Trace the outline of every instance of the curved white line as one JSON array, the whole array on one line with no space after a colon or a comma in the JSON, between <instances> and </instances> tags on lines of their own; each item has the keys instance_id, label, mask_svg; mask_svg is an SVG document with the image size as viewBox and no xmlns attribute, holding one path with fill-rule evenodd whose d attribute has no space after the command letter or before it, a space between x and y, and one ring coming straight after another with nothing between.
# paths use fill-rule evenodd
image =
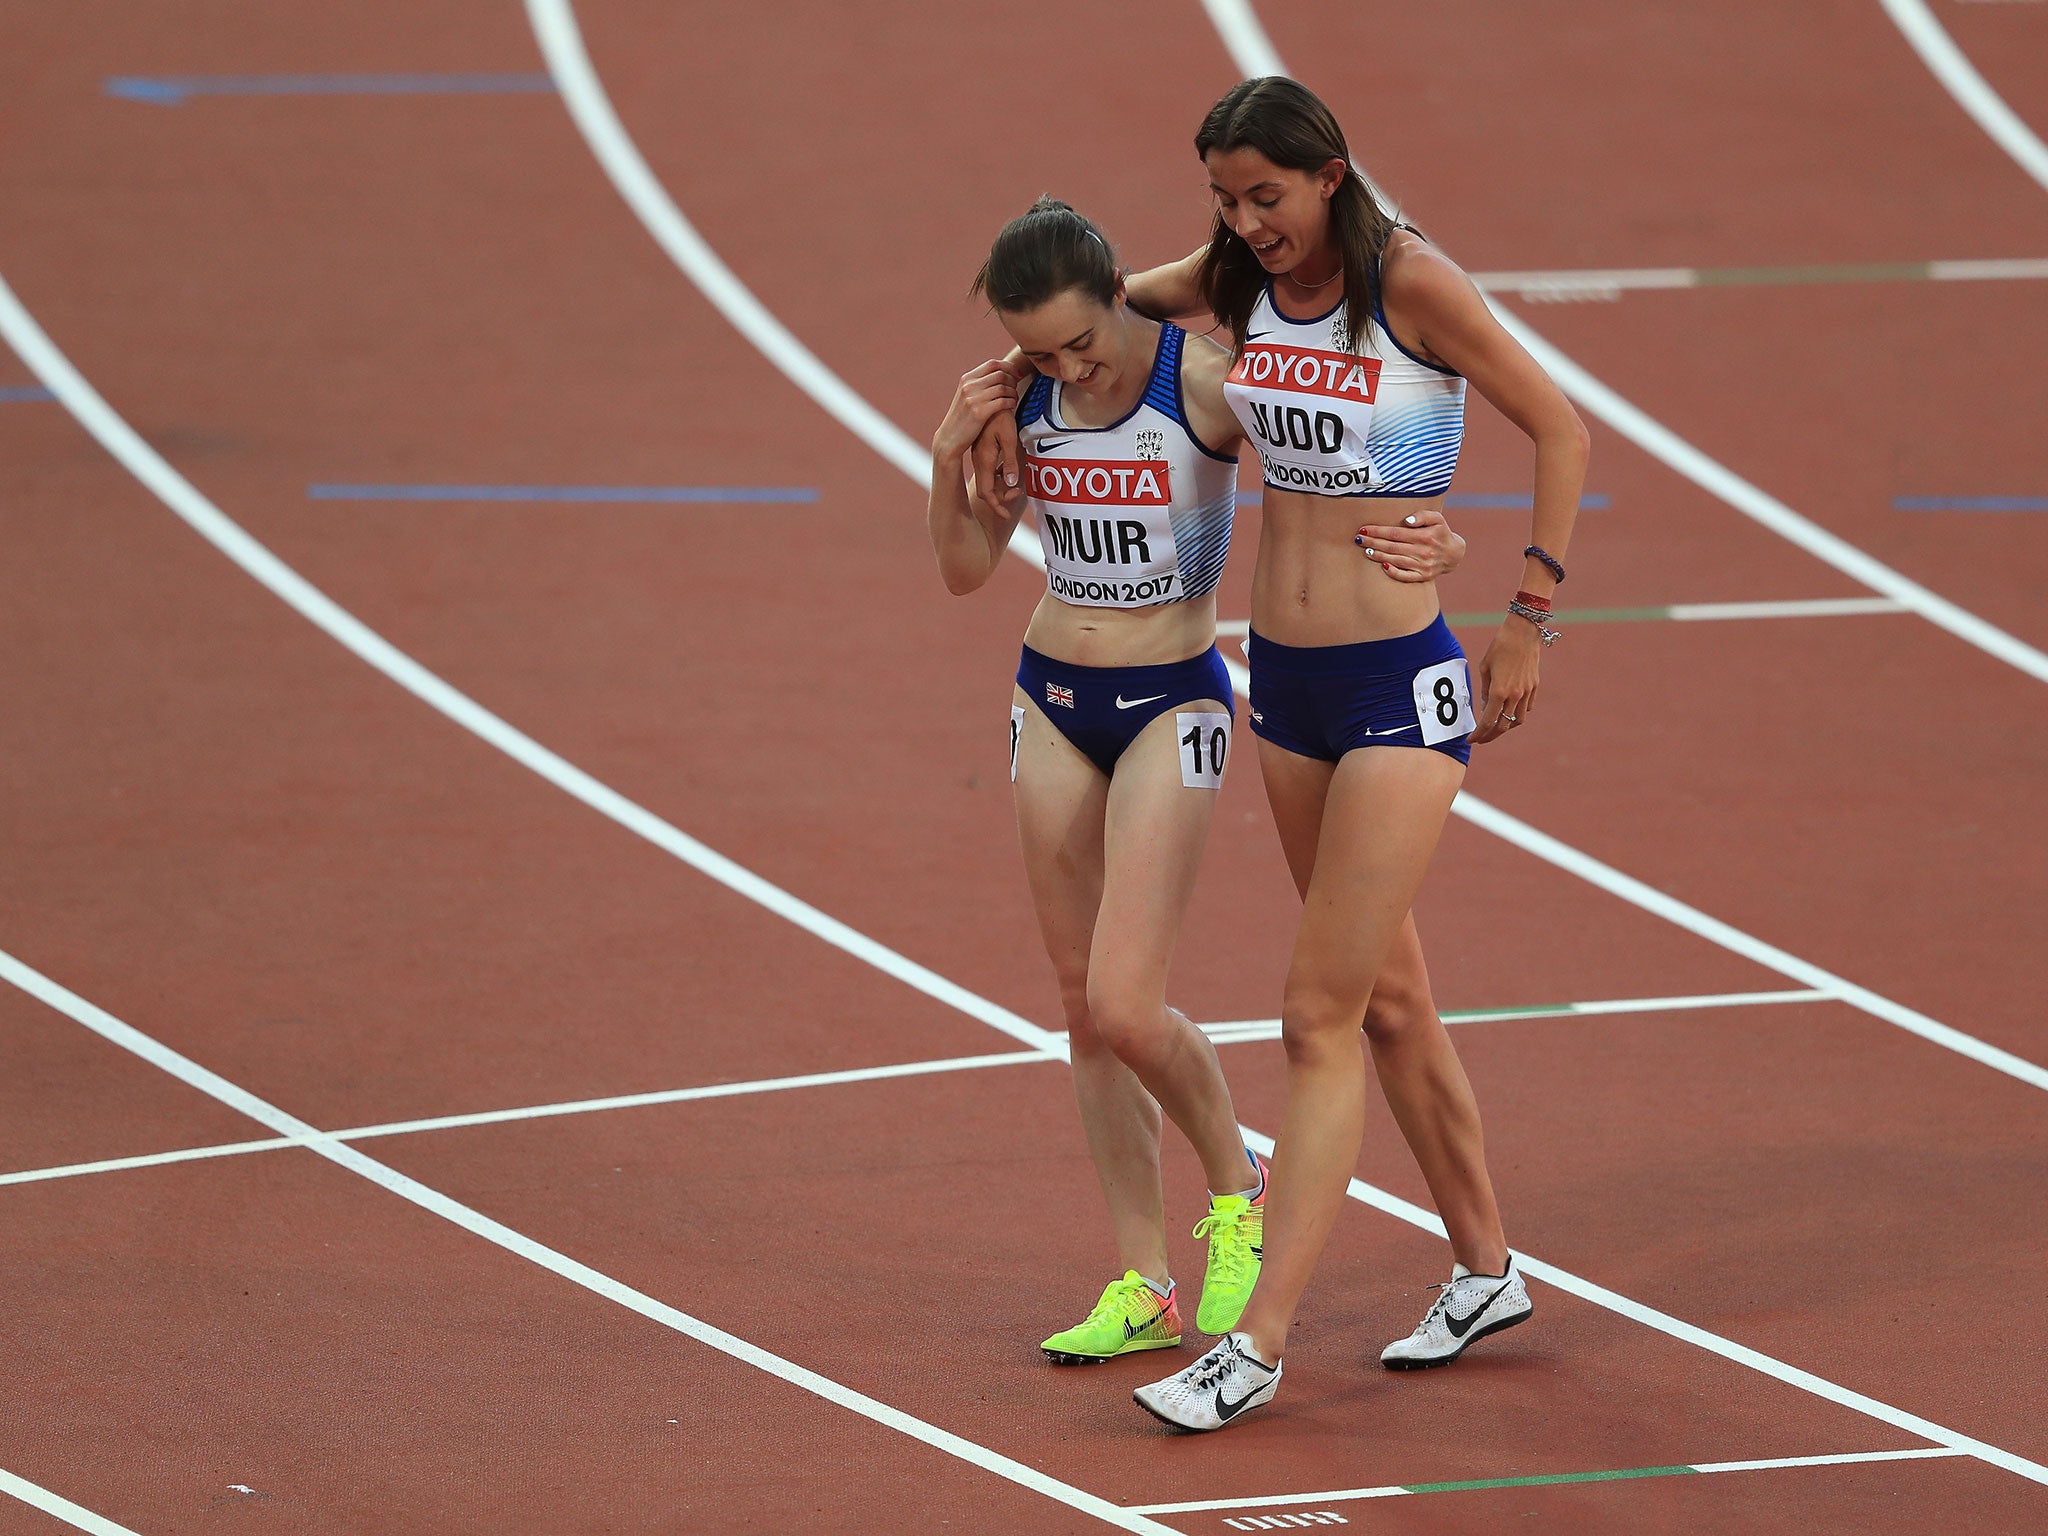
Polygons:
<instances>
[{"instance_id":1,"label":"curved white line","mask_svg":"<svg viewBox=\"0 0 2048 1536\"><path fill-rule=\"evenodd\" d=\"M526 0L526 12L560 96L608 178L657 243L729 322L800 389L862 441L920 485L928 484L933 470L930 455L828 367L767 309L704 239L652 171L618 117L590 61L572 7L549 0ZM1035 537L1021 522L1011 536L1010 551L1042 571L1044 557Z\"/></svg>"},{"instance_id":2,"label":"curved white line","mask_svg":"<svg viewBox=\"0 0 2048 1536\"><path fill-rule=\"evenodd\" d=\"M1496 296L1488 295L1488 303L1503 324L1570 396L1594 415L1667 466L1758 523L1855 580L1892 599L1946 631L2040 681L2048 682L2048 654L1910 579L1798 513L1708 456L1593 376L1508 309ZM1248 0L1201 0L1236 66L1248 76L1288 73Z\"/></svg>"},{"instance_id":3,"label":"curved white line","mask_svg":"<svg viewBox=\"0 0 2048 1536\"><path fill-rule=\"evenodd\" d=\"M1059 1481L1041 1471L933 1425L714 1326L541 1243L339 1141L120 1020L7 953L0 951L0 977L111 1043L309 1150L429 1213L638 1315L949 1455L1120 1528L1150 1536L1181 1536L1169 1527ZM119 1527L82 1527L115 1536Z\"/></svg>"},{"instance_id":4,"label":"curved white line","mask_svg":"<svg viewBox=\"0 0 2048 1536\"><path fill-rule=\"evenodd\" d=\"M504 721L370 629L262 545L209 500L122 419L54 344L0 275L0 336L107 452L209 543L320 630L433 709L601 814L732 890L911 987L1039 1050L1065 1056L1065 1039L979 997L786 892L635 803Z\"/></svg>"},{"instance_id":5,"label":"curved white line","mask_svg":"<svg viewBox=\"0 0 2048 1536\"><path fill-rule=\"evenodd\" d=\"M1958 103L1999 146L2044 189L2048 191L2048 146L2006 103L1986 81L1921 0L1879 0L1886 12L1925 64Z\"/></svg>"},{"instance_id":6,"label":"curved white line","mask_svg":"<svg viewBox=\"0 0 2048 1536\"><path fill-rule=\"evenodd\" d=\"M1875 993L1716 919L1543 833L1462 791L1453 806L1454 812L1520 848L1690 932L1939 1045L2035 1086L2048 1090L2048 1070ZM653 209L667 210L651 233L688 224L665 190L655 181L623 128L582 45L570 0L525 0L540 46L562 97L607 173L645 220ZM1212 15L1231 16L1233 46L1246 49L1240 61L1270 59L1271 50L1250 13L1226 0L1206 0ZM925 472L888 453L889 438L869 436L856 427L863 439L917 481ZM691 261L677 261L692 281L700 281L709 248L693 237ZM708 295L724 309L718 294L744 287L718 262L722 280ZM1238 694L1248 694L1248 675L1241 663L1225 658ZM727 310L728 315L752 314L760 306L750 299L751 306ZM1040 564L1040 549L1032 542L1028 553ZM771 316L775 332L789 335ZM751 340L756 330L739 326ZM835 378L836 389L852 392Z\"/></svg>"}]
</instances>

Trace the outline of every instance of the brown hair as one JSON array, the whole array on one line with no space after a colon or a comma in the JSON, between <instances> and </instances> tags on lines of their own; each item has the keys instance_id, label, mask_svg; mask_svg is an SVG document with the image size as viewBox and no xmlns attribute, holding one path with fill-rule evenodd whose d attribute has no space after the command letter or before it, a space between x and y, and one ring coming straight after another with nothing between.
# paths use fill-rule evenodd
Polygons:
<instances>
[{"instance_id":1,"label":"brown hair","mask_svg":"<svg viewBox=\"0 0 2048 1536\"><path fill-rule=\"evenodd\" d=\"M1120 275L1113 250L1095 225L1063 201L1042 194L1025 214L1009 222L998 234L988 258L970 286L970 297L985 294L995 309L1012 313L1036 308L1062 293L1077 288L1107 307L1114 299Z\"/></svg>"},{"instance_id":2,"label":"brown hair","mask_svg":"<svg viewBox=\"0 0 2048 1536\"><path fill-rule=\"evenodd\" d=\"M1281 75L1240 81L1209 110L1194 141L1198 155L1252 148L1280 167L1316 174L1334 158L1344 161L1347 171L1328 203L1342 259L1347 325L1353 351L1362 346L1379 303L1380 260L1397 222L1380 205L1371 187L1351 162L1345 138L1333 114L1305 85ZM1250 246L1230 229L1219 209L1197 273L1201 294L1210 311L1229 328L1236 346L1241 348L1252 310L1268 279Z\"/></svg>"}]
</instances>

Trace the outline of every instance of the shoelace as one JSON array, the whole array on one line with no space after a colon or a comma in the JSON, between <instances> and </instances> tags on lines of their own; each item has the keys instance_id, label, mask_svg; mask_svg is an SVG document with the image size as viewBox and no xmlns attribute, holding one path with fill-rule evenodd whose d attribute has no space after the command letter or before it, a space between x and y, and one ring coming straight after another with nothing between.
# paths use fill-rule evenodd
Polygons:
<instances>
[{"instance_id":1,"label":"shoelace","mask_svg":"<svg viewBox=\"0 0 2048 1536\"><path fill-rule=\"evenodd\" d=\"M1193 1392L1216 1386L1231 1369L1238 1359L1234 1346L1227 1342L1212 1353L1215 1362L1210 1365L1208 1356L1189 1368L1189 1374L1186 1379L1186 1390Z\"/></svg>"},{"instance_id":2,"label":"shoelace","mask_svg":"<svg viewBox=\"0 0 2048 1536\"><path fill-rule=\"evenodd\" d=\"M1219 1211L1213 1209L1194 1226L1192 1235L1198 1238L1211 1237L1212 1246L1220 1250L1219 1278L1234 1282L1242 1277L1249 1264L1249 1242L1243 1238L1239 1230L1243 1212Z\"/></svg>"},{"instance_id":3,"label":"shoelace","mask_svg":"<svg viewBox=\"0 0 2048 1536\"><path fill-rule=\"evenodd\" d=\"M1150 1291L1150 1287L1140 1280L1134 1283L1116 1283L1107 1290L1087 1320L1091 1324L1113 1317L1120 1322L1129 1316L1128 1305L1130 1298L1141 1291ZM1160 1301L1160 1310L1164 1311L1164 1302Z\"/></svg>"}]
</instances>

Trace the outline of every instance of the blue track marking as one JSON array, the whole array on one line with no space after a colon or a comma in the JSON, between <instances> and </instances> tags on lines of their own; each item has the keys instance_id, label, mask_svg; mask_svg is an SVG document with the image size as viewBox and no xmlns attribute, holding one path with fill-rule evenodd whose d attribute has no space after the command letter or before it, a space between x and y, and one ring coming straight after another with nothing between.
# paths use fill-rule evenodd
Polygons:
<instances>
[{"instance_id":1,"label":"blue track marking","mask_svg":"<svg viewBox=\"0 0 2048 1536\"><path fill-rule=\"evenodd\" d=\"M808 504L818 501L818 490L805 487L717 486L621 486L314 484L308 487L308 499L325 501L506 502L535 503L681 503L704 504L737 503Z\"/></svg>"},{"instance_id":2,"label":"blue track marking","mask_svg":"<svg viewBox=\"0 0 2048 1536\"><path fill-rule=\"evenodd\" d=\"M1443 497L1446 510L1533 510L1533 498L1530 494L1462 493L1448 493ZM1605 510L1609 505L1609 497L1599 494L1585 494L1580 499L1580 510ZM1240 507L1258 505L1261 492L1240 490L1237 501ZM1369 497L1347 499L1363 502L1373 500Z\"/></svg>"},{"instance_id":3,"label":"blue track marking","mask_svg":"<svg viewBox=\"0 0 2048 1536\"><path fill-rule=\"evenodd\" d=\"M1907 496L1894 498L1893 507L1895 511L1916 512L2048 512L2048 496L2010 496L1932 497Z\"/></svg>"},{"instance_id":4,"label":"blue track marking","mask_svg":"<svg viewBox=\"0 0 2048 1536\"><path fill-rule=\"evenodd\" d=\"M527 94L554 94L555 86L545 73L482 73L478 74L310 74L143 77L109 76L102 85L106 94L115 98L174 107L195 96Z\"/></svg>"},{"instance_id":5,"label":"blue track marking","mask_svg":"<svg viewBox=\"0 0 2048 1536\"><path fill-rule=\"evenodd\" d=\"M52 392L40 386L0 386L0 403L51 402L56 398Z\"/></svg>"}]
</instances>

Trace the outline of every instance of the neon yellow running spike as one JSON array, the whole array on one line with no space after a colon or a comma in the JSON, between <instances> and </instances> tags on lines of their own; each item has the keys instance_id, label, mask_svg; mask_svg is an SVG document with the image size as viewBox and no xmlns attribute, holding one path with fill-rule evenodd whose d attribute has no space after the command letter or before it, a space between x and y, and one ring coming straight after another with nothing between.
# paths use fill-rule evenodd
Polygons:
<instances>
[{"instance_id":1,"label":"neon yellow running spike","mask_svg":"<svg viewBox=\"0 0 2048 1536\"><path fill-rule=\"evenodd\" d=\"M1173 1287L1163 1300L1137 1271L1127 1271L1121 1279L1110 1284L1087 1319L1077 1326L1046 1339L1040 1347L1055 1364L1072 1365L1095 1363L1126 1353L1178 1346L1181 1340L1182 1328Z\"/></svg>"},{"instance_id":2,"label":"neon yellow running spike","mask_svg":"<svg viewBox=\"0 0 2048 1536\"><path fill-rule=\"evenodd\" d=\"M1205 1334L1222 1335L1236 1328L1261 1270L1266 1169L1261 1162L1259 1186L1252 1195L1212 1196L1210 1212L1194 1227L1193 1236L1208 1238L1207 1266L1197 1316L1197 1329Z\"/></svg>"}]
</instances>

